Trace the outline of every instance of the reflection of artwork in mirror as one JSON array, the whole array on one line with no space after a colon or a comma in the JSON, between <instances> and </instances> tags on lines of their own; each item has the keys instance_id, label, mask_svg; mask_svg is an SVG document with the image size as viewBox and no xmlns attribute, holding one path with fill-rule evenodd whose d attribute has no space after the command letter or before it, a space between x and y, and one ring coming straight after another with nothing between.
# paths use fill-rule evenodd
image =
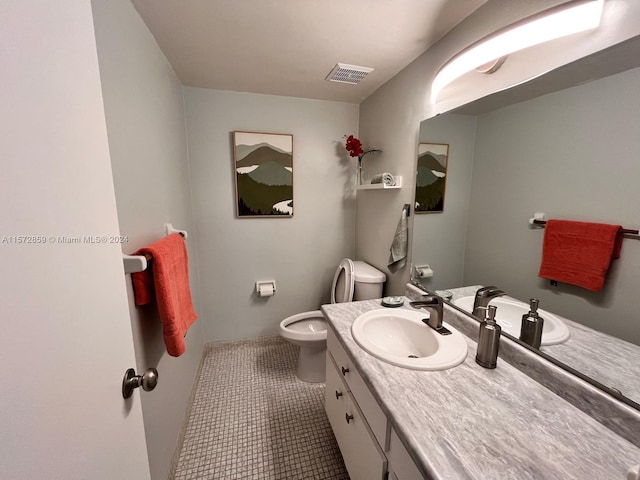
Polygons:
<instances>
[{"instance_id":1,"label":"reflection of artwork in mirror","mask_svg":"<svg viewBox=\"0 0 640 480\"><path fill-rule=\"evenodd\" d=\"M415 213L427 213L442 212L444 208L444 203L449 144L427 143L420 143L418 149L417 175L416 180Z\"/></svg>"},{"instance_id":2,"label":"reflection of artwork in mirror","mask_svg":"<svg viewBox=\"0 0 640 480\"><path fill-rule=\"evenodd\" d=\"M236 194L237 216L242 217L268 216L273 217L293 217L293 171L292 156L293 136L289 134L277 134L234 131L234 163L236 182Z\"/></svg>"}]
</instances>

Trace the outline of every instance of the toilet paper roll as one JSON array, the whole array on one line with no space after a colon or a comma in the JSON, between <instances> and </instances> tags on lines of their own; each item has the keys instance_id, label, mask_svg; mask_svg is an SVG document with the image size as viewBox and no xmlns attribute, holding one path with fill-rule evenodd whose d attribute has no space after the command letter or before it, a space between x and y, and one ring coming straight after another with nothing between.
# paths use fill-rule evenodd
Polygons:
<instances>
[{"instance_id":1,"label":"toilet paper roll","mask_svg":"<svg viewBox=\"0 0 640 480\"><path fill-rule=\"evenodd\" d=\"M427 267L416 267L417 275L420 278L429 278L433 277L434 273L432 269L431 268L427 266Z\"/></svg>"},{"instance_id":2,"label":"toilet paper roll","mask_svg":"<svg viewBox=\"0 0 640 480\"><path fill-rule=\"evenodd\" d=\"M275 281L261 281L256 283L256 292L259 297L269 297L274 295L276 290L275 285Z\"/></svg>"},{"instance_id":3,"label":"toilet paper roll","mask_svg":"<svg viewBox=\"0 0 640 480\"><path fill-rule=\"evenodd\" d=\"M264 284L259 286L259 290L258 293L260 297L266 297L273 296L274 294L274 290L272 285Z\"/></svg>"}]
</instances>

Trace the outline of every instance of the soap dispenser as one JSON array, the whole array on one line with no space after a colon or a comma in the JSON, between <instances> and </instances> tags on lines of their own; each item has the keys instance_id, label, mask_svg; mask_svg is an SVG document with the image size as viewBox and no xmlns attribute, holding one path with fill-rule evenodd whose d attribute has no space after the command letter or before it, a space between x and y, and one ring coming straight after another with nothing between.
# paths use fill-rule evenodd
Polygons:
<instances>
[{"instance_id":1,"label":"soap dispenser","mask_svg":"<svg viewBox=\"0 0 640 480\"><path fill-rule=\"evenodd\" d=\"M497 308L491 305L486 308L486 318L480 325L477 349L476 362L483 367L492 369L496 369L501 332L501 328L496 322L495 317Z\"/></svg>"},{"instance_id":2,"label":"soap dispenser","mask_svg":"<svg viewBox=\"0 0 640 480\"><path fill-rule=\"evenodd\" d=\"M537 312L539 300L531 297L530 302L530 309L529 313L522 316L521 326L521 330L519 338L521 340L534 348L539 349L541 344L541 339L543 330L544 320Z\"/></svg>"}]
</instances>

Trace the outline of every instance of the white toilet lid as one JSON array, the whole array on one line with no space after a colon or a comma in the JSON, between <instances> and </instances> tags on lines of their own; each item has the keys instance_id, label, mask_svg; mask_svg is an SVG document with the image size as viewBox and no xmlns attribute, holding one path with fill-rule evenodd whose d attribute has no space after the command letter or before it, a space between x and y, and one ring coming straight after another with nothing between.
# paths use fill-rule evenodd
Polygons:
<instances>
[{"instance_id":1,"label":"white toilet lid","mask_svg":"<svg viewBox=\"0 0 640 480\"><path fill-rule=\"evenodd\" d=\"M353 298L355 277L354 274L354 264L352 260L345 258L340 263L335 274L331 292L331 303L336 303L351 302Z\"/></svg>"}]
</instances>

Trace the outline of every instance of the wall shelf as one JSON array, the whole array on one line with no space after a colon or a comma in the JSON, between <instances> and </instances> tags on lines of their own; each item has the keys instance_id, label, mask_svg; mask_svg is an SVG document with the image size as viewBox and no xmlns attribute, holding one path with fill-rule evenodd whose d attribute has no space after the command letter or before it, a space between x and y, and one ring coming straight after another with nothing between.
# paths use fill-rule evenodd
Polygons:
<instances>
[{"instance_id":1,"label":"wall shelf","mask_svg":"<svg viewBox=\"0 0 640 480\"><path fill-rule=\"evenodd\" d=\"M398 189L402 188L402 176L395 176L396 185L392 186L389 186L382 183L358 185L357 188L359 190L381 190Z\"/></svg>"}]
</instances>

